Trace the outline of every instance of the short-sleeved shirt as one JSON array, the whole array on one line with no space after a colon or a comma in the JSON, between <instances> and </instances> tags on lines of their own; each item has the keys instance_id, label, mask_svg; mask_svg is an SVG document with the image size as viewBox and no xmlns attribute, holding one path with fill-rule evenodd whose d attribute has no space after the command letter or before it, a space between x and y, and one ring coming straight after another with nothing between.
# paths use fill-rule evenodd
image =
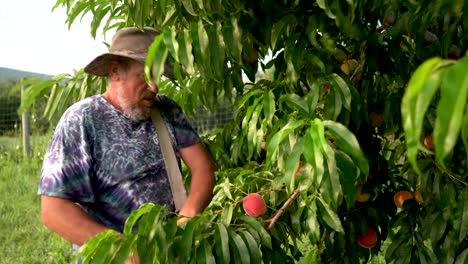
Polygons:
<instances>
[{"instance_id":1,"label":"short-sleeved shirt","mask_svg":"<svg viewBox=\"0 0 468 264\"><path fill-rule=\"evenodd\" d=\"M128 118L110 104L100 95L95 95L76 103L66 110L58 123L44 159L38 194L69 199L77 203L93 218L110 228L122 232L125 221L131 212L145 203L152 203L166 205L169 210L175 210L171 190L156 131L150 119L145 121L136 122ZM156 104L168 128L172 143L176 150L200 142L200 138L188 121L179 106L166 96L158 95Z\"/></svg>"}]
</instances>

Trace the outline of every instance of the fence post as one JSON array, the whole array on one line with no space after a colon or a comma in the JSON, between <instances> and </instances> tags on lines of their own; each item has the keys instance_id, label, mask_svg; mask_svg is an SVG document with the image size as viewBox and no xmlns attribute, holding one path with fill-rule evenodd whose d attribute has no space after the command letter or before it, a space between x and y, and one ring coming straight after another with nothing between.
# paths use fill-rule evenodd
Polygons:
<instances>
[{"instance_id":1,"label":"fence post","mask_svg":"<svg viewBox=\"0 0 468 264\"><path fill-rule=\"evenodd\" d=\"M31 152L30 147L30 137L29 118L29 111L26 111L22 113L22 130L23 148L23 152L26 157L30 157ZM21 100L23 100L23 95L25 87L23 86L21 89Z\"/></svg>"}]
</instances>

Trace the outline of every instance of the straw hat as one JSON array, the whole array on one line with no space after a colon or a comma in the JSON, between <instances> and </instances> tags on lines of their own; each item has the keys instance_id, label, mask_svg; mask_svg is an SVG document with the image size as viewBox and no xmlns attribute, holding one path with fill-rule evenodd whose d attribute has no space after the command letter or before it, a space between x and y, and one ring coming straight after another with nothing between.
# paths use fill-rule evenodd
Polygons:
<instances>
[{"instance_id":1,"label":"straw hat","mask_svg":"<svg viewBox=\"0 0 468 264\"><path fill-rule=\"evenodd\" d=\"M118 60L122 58L130 58L145 64L149 46L153 43L154 39L159 33L158 31L150 27L145 27L142 29L135 27L128 27L117 31L112 40L108 53L105 53L97 57L87 65L84 69L86 73L104 77L108 76L109 67L108 66L109 62ZM164 75L169 78L173 79L174 77L172 65L166 63L165 68Z\"/></svg>"}]
</instances>

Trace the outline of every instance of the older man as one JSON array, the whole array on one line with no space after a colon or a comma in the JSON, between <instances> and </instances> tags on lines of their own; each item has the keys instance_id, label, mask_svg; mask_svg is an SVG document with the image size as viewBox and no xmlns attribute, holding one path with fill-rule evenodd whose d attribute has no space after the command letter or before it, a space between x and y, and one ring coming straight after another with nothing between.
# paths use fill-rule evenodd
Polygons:
<instances>
[{"instance_id":1,"label":"older man","mask_svg":"<svg viewBox=\"0 0 468 264\"><path fill-rule=\"evenodd\" d=\"M181 158L190 170L191 180L190 190L186 201L178 214L188 217L192 217L202 212L211 200L214 183L214 164L205 150L198 135L186 119L180 107L166 96L158 95L158 87L152 83L146 83L144 76L144 64L149 47L158 33L153 28L126 28L116 32L108 52L95 58L84 70L90 74L108 77L108 86L104 94L92 96L74 104L63 114L56 128L45 157L38 191L41 196L42 220L45 226L76 245L80 245L93 236L108 229L112 229L122 232L125 221L131 212L143 204L149 202L166 205L169 210L175 211L173 197L159 142L161 140L150 118L152 108L157 107L169 131L170 137L178 159Z\"/></svg>"}]
</instances>

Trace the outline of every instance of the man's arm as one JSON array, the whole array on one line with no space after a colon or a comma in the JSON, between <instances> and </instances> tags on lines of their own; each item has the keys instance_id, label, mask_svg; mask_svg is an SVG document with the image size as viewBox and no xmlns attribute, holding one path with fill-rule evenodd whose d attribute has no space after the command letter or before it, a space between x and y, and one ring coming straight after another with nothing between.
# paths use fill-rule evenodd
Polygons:
<instances>
[{"instance_id":1,"label":"man's arm","mask_svg":"<svg viewBox=\"0 0 468 264\"><path fill-rule=\"evenodd\" d=\"M190 191L186 201L179 213L184 216L193 217L202 212L212 199L212 194L215 183L214 172L216 169L214 164L201 142L187 147L183 148L179 150L182 159L189 169L191 173L191 178Z\"/></svg>"},{"instance_id":2,"label":"man's arm","mask_svg":"<svg viewBox=\"0 0 468 264\"><path fill-rule=\"evenodd\" d=\"M79 206L70 200L51 196L41 195L41 210L42 223L48 228L67 240L80 246L84 244L85 241L99 233L110 229L100 224L93 219Z\"/></svg>"}]
</instances>

